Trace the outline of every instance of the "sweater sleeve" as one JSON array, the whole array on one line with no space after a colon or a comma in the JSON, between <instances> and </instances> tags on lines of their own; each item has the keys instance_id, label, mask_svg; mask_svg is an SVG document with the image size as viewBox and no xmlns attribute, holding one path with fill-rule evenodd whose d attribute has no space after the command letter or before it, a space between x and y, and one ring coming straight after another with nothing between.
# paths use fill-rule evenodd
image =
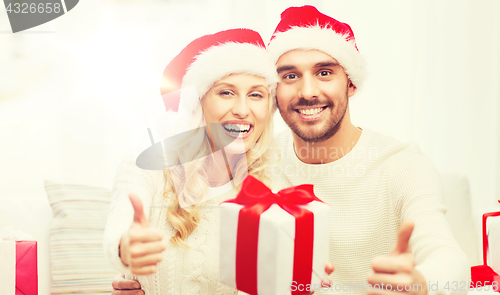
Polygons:
<instances>
[{"instance_id":1,"label":"sweater sleeve","mask_svg":"<svg viewBox=\"0 0 500 295\"><path fill-rule=\"evenodd\" d=\"M128 196L131 192L135 194L142 200L145 215L149 220L149 215L153 197L158 189L160 173L157 171L150 171L141 169L136 166L134 160L130 158L124 161L118 168L114 181L109 215L105 229L103 245L106 258L108 262L114 269L123 274L131 274L127 266L123 264L119 256L119 244L122 237L127 231L132 223L134 212Z\"/></svg>"},{"instance_id":2,"label":"sweater sleeve","mask_svg":"<svg viewBox=\"0 0 500 295\"><path fill-rule=\"evenodd\" d=\"M411 250L415 257L416 267L423 275L426 281L429 295L440 294L467 294L470 278L470 269L467 257L454 239L445 217L446 209L442 200L442 184L438 173L431 161L415 146L411 151L396 158L391 168L391 181L389 185L391 195L395 197L395 211L401 218L401 223L407 220L413 220L415 225L410 241Z\"/></svg>"}]
</instances>

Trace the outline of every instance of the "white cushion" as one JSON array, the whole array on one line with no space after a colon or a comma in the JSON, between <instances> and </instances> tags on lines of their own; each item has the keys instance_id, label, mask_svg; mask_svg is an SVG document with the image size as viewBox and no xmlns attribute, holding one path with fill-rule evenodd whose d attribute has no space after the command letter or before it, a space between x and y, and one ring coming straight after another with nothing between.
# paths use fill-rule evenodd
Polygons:
<instances>
[{"instance_id":1,"label":"white cushion","mask_svg":"<svg viewBox=\"0 0 500 295\"><path fill-rule=\"evenodd\" d=\"M109 210L111 195L110 191L106 189L79 185L63 185L46 181L45 185L48 197L54 216L50 231L50 250L52 270L52 294L72 293L89 294L112 291L111 281L117 273L106 263L102 244L105 225Z\"/></svg>"}]
</instances>

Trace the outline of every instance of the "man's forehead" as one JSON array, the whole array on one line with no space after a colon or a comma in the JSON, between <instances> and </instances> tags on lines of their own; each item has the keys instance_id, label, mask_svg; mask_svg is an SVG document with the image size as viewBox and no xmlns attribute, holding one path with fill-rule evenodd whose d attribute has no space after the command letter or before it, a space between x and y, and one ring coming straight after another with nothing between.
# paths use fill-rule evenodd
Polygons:
<instances>
[{"instance_id":1,"label":"man's forehead","mask_svg":"<svg viewBox=\"0 0 500 295\"><path fill-rule=\"evenodd\" d=\"M335 65L339 64L337 60L331 56L319 50L313 49L308 50L304 49L295 49L287 52L280 56L276 64L278 71L288 70L288 69L304 67L312 67L323 64Z\"/></svg>"}]
</instances>

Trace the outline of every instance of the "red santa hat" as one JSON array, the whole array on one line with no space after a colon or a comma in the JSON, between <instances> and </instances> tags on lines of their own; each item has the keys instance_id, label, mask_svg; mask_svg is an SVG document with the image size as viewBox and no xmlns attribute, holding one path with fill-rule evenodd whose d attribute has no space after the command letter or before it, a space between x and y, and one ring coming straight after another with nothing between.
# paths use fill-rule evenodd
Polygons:
<instances>
[{"instance_id":1,"label":"red santa hat","mask_svg":"<svg viewBox=\"0 0 500 295\"><path fill-rule=\"evenodd\" d=\"M364 59L360 54L357 47L353 31L349 25L338 21L318 11L315 7L307 5L300 7L291 7L282 12L281 16L281 20L274 33L268 46L268 51L273 62L276 63L282 54L295 49L300 49L309 50L314 49L319 50L329 55L337 60L343 67L346 73L354 85L359 88L365 77L366 67Z\"/></svg>"},{"instance_id":2,"label":"red santa hat","mask_svg":"<svg viewBox=\"0 0 500 295\"><path fill-rule=\"evenodd\" d=\"M215 82L231 74L251 74L265 78L272 91L278 80L275 67L270 60L261 36L255 31L248 29L233 29L203 36L191 42L168 64L163 73L160 90L162 95L191 86L195 87L200 99L205 95Z\"/></svg>"}]
</instances>

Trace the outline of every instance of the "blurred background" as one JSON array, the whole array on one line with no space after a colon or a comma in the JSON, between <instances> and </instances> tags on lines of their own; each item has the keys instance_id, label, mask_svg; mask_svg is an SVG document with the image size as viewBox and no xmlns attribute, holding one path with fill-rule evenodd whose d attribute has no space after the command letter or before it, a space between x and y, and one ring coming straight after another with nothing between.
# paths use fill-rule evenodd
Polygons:
<instances>
[{"instance_id":1,"label":"blurred background","mask_svg":"<svg viewBox=\"0 0 500 295\"><path fill-rule=\"evenodd\" d=\"M474 207L493 206L500 196L500 1L494 0L418 0L326 0L322 1L208 0L83 0L67 14L50 22L23 32L12 34L5 9L0 11L0 198L30 197L44 194L43 180L98 186L110 188L117 164L131 151L129 124L134 121L134 111L142 102L159 97L159 82L164 67L184 46L196 37L228 28L245 27L257 30L267 42L279 20L280 12L289 6L313 4L322 12L351 25L355 33L359 50L367 58L369 77L364 87L351 100L351 114L354 125L376 130L404 141L415 141L434 163L440 172L455 172L463 174L469 179ZM286 127L277 113L278 131Z\"/></svg>"}]
</instances>

